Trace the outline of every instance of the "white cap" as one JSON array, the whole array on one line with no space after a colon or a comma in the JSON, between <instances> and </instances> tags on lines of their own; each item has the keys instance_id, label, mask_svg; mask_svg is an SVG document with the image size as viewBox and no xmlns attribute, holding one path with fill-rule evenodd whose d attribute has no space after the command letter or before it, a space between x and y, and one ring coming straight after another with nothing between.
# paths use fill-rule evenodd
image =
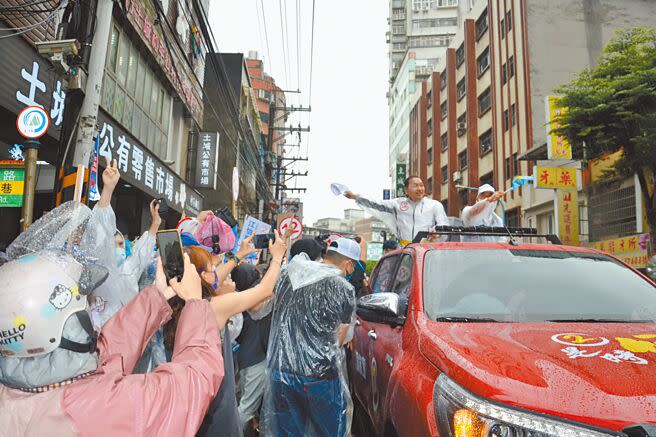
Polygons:
<instances>
[{"instance_id":1,"label":"white cap","mask_svg":"<svg viewBox=\"0 0 656 437\"><path fill-rule=\"evenodd\" d=\"M477 196L480 196L482 193L491 192L493 193L497 191L489 184L484 184L478 188Z\"/></svg>"},{"instance_id":2,"label":"white cap","mask_svg":"<svg viewBox=\"0 0 656 437\"><path fill-rule=\"evenodd\" d=\"M331 243L327 250L336 252L346 257L356 261L360 260L361 253L361 249L357 242L354 240L346 238L338 238Z\"/></svg>"}]
</instances>

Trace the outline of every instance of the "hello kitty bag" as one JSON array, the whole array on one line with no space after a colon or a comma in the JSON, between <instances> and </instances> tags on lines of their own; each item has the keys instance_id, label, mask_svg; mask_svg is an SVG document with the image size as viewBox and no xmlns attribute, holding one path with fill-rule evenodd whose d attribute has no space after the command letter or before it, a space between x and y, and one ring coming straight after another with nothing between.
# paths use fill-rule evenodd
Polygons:
<instances>
[{"instance_id":1,"label":"hello kitty bag","mask_svg":"<svg viewBox=\"0 0 656 437\"><path fill-rule=\"evenodd\" d=\"M194 234L199 243L212 249L214 254L225 253L232 249L234 246L236 241L235 236L228 224L216 216L212 213L210 213L203 224L202 222Z\"/></svg>"}]
</instances>

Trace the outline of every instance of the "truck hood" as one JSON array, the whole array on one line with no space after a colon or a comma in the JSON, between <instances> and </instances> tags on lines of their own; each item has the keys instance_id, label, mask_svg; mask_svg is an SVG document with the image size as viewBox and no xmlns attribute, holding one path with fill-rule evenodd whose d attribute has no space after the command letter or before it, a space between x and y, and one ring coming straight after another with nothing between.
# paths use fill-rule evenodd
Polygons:
<instances>
[{"instance_id":1,"label":"truck hood","mask_svg":"<svg viewBox=\"0 0 656 437\"><path fill-rule=\"evenodd\" d=\"M420 350L424 356L443 372L467 389L486 398L550 415L616 430L638 423L656 423L656 324L586 323L456 323L434 322L418 315Z\"/></svg>"}]
</instances>

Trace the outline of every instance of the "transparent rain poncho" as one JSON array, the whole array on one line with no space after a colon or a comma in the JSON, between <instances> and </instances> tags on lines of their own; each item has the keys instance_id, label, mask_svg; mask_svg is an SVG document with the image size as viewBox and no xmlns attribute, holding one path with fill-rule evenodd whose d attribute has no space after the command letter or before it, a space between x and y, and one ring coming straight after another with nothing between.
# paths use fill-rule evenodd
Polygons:
<instances>
[{"instance_id":1,"label":"transparent rain poncho","mask_svg":"<svg viewBox=\"0 0 656 437\"><path fill-rule=\"evenodd\" d=\"M354 322L355 300L353 287L340 275L340 271L331 265L310 261L306 254L300 254L294 258L283 272L276 287L267 357L266 383L261 420L262 436L294 435L313 436L349 436L352 416L352 405L347 380L345 354L339 338L351 330Z\"/></svg>"}]
</instances>

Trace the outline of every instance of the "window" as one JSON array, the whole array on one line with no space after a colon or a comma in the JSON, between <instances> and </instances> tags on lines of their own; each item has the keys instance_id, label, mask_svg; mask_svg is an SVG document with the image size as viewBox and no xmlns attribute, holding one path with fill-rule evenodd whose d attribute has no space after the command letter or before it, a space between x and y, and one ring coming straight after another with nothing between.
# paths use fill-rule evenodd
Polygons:
<instances>
[{"instance_id":1,"label":"window","mask_svg":"<svg viewBox=\"0 0 656 437\"><path fill-rule=\"evenodd\" d=\"M465 112L458 117L457 122L457 133L459 137L465 134L467 130L467 113Z\"/></svg>"},{"instance_id":2,"label":"window","mask_svg":"<svg viewBox=\"0 0 656 437\"><path fill-rule=\"evenodd\" d=\"M407 297L410 293L412 281L412 277L413 265L414 265L412 256L408 254L404 254L395 275L395 280L391 290L393 292ZM430 178L428 186L431 187Z\"/></svg>"},{"instance_id":3,"label":"window","mask_svg":"<svg viewBox=\"0 0 656 437\"><path fill-rule=\"evenodd\" d=\"M444 120L447 116L447 101L445 101L440 105L441 120Z\"/></svg>"},{"instance_id":4,"label":"window","mask_svg":"<svg viewBox=\"0 0 656 437\"><path fill-rule=\"evenodd\" d=\"M117 26L112 26L109 43L107 63L103 80L101 106L128 131L145 146L159 157L165 160L167 151L168 137L172 99L164 85L152 71L143 57L139 55L139 50Z\"/></svg>"},{"instance_id":5,"label":"window","mask_svg":"<svg viewBox=\"0 0 656 437\"><path fill-rule=\"evenodd\" d=\"M448 165L447 167L446 165L442 167L441 170L442 183L444 183L448 182Z\"/></svg>"},{"instance_id":6,"label":"window","mask_svg":"<svg viewBox=\"0 0 656 437\"><path fill-rule=\"evenodd\" d=\"M520 173L519 166L518 154L516 153L515 152L512 156L513 164L513 175L516 176Z\"/></svg>"},{"instance_id":7,"label":"window","mask_svg":"<svg viewBox=\"0 0 656 437\"><path fill-rule=\"evenodd\" d=\"M449 213L448 212L448 198L446 198L441 201L441 202L444 208L445 212Z\"/></svg>"},{"instance_id":8,"label":"window","mask_svg":"<svg viewBox=\"0 0 656 437\"><path fill-rule=\"evenodd\" d=\"M477 60L478 74L480 77L489 67L489 48L486 48L483 52L478 58Z\"/></svg>"},{"instance_id":9,"label":"window","mask_svg":"<svg viewBox=\"0 0 656 437\"><path fill-rule=\"evenodd\" d=\"M435 28L453 26L451 27L457 26L458 22L457 17L450 17L448 18L426 19L413 20L412 23L414 28L422 29L431 28Z\"/></svg>"},{"instance_id":10,"label":"window","mask_svg":"<svg viewBox=\"0 0 656 437\"><path fill-rule=\"evenodd\" d=\"M508 79L514 77L515 72L514 57L512 56L510 56L508 62Z\"/></svg>"},{"instance_id":11,"label":"window","mask_svg":"<svg viewBox=\"0 0 656 437\"><path fill-rule=\"evenodd\" d=\"M511 228L515 228L520 226L519 217L519 208L514 208L513 210L507 211L505 215L506 219L506 226Z\"/></svg>"},{"instance_id":12,"label":"window","mask_svg":"<svg viewBox=\"0 0 656 437\"><path fill-rule=\"evenodd\" d=\"M395 34L405 34L406 29L405 25L393 25L392 28L392 33Z\"/></svg>"},{"instance_id":13,"label":"window","mask_svg":"<svg viewBox=\"0 0 656 437\"><path fill-rule=\"evenodd\" d=\"M427 163L428 165L432 165L433 161L433 149L432 147L428 149L427 153L427 157L428 161Z\"/></svg>"},{"instance_id":14,"label":"window","mask_svg":"<svg viewBox=\"0 0 656 437\"><path fill-rule=\"evenodd\" d=\"M481 38L484 35L488 28L488 18L487 13L488 15L487 8L486 8L476 22L476 36L477 40Z\"/></svg>"},{"instance_id":15,"label":"window","mask_svg":"<svg viewBox=\"0 0 656 437\"><path fill-rule=\"evenodd\" d=\"M480 157L492 151L493 147L492 138L492 129L488 130L479 137L480 153Z\"/></svg>"},{"instance_id":16,"label":"window","mask_svg":"<svg viewBox=\"0 0 656 437\"><path fill-rule=\"evenodd\" d=\"M487 88L484 92L479 95L478 100L479 118L481 116L489 110L491 106L491 99L490 88Z\"/></svg>"},{"instance_id":17,"label":"window","mask_svg":"<svg viewBox=\"0 0 656 437\"><path fill-rule=\"evenodd\" d=\"M505 132L508 131L509 127L509 112L506 108L503 113L502 122L503 131Z\"/></svg>"},{"instance_id":18,"label":"window","mask_svg":"<svg viewBox=\"0 0 656 437\"><path fill-rule=\"evenodd\" d=\"M446 151L448 148L448 135L449 134L446 133L442 134L440 139L441 151Z\"/></svg>"},{"instance_id":19,"label":"window","mask_svg":"<svg viewBox=\"0 0 656 437\"><path fill-rule=\"evenodd\" d=\"M467 168L468 164L467 150L464 150L464 151L458 154L459 169L461 170L465 170Z\"/></svg>"},{"instance_id":20,"label":"window","mask_svg":"<svg viewBox=\"0 0 656 437\"><path fill-rule=\"evenodd\" d=\"M511 125L514 126L516 125L516 107L514 103L511 106L510 111L510 115Z\"/></svg>"},{"instance_id":21,"label":"window","mask_svg":"<svg viewBox=\"0 0 656 437\"><path fill-rule=\"evenodd\" d=\"M449 7L458 6L458 0L437 0L437 7Z\"/></svg>"},{"instance_id":22,"label":"window","mask_svg":"<svg viewBox=\"0 0 656 437\"><path fill-rule=\"evenodd\" d=\"M510 179L511 177L511 159L512 158L509 157L505 158L505 177L506 179Z\"/></svg>"},{"instance_id":23,"label":"window","mask_svg":"<svg viewBox=\"0 0 656 437\"><path fill-rule=\"evenodd\" d=\"M414 36L410 37L408 46L411 48L432 47L445 47L449 45L453 36L454 35L430 35Z\"/></svg>"},{"instance_id":24,"label":"window","mask_svg":"<svg viewBox=\"0 0 656 437\"><path fill-rule=\"evenodd\" d=\"M466 94L466 77L462 77L464 78L458 82L457 89L457 95L458 101L462 99Z\"/></svg>"},{"instance_id":25,"label":"window","mask_svg":"<svg viewBox=\"0 0 656 437\"><path fill-rule=\"evenodd\" d=\"M427 123L427 136L432 136L433 132L433 121L431 118Z\"/></svg>"},{"instance_id":26,"label":"window","mask_svg":"<svg viewBox=\"0 0 656 437\"><path fill-rule=\"evenodd\" d=\"M485 184L494 185L493 182L493 173L491 172L487 174L480 177L479 182L479 186Z\"/></svg>"},{"instance_id":27,"label":"window","mask_svg":"<svg viewBox=\"0 0 656 437\"><path fill-rule=\"evenodd\" d=\"M432 90L428 92L426 96L427 106L427 108L431 108L432 106Z\"/></svg>"},{"instance_id":28,"label":"window","mask_svg":"<svg viewBox=\"0 0 656 437\"><path fill-rule=\"evenodd\" d=\"M110 44L108 58L108 68L112 71L116 71L118 51L119 35L119 31L116 26L112 26L110 38Z\"/></svg>"},{"instance_id":29,"label":"window","mask_svg":"<svg viewBox=\"0 0 656 437\"><path fill-rule=\"evenodd\" d=\"M395 269L399 258L398 254L384 259L380 261L374 273L374 276L372 282L373 286L372 289L374 293L391 292L393 283L395 278L394 277Z\"/></svg>"},{"instance_id":30,"label":"window","mask_svg":"<svg viewBox=\"0 0 656 437\"><path fill-rule=\"evenodd\" d=\"M512 22L513 24L512 17L512 10L511 10L507 12L506 19L506 32L510 32L512 29Z\"/></svg>"},{"instance_id":31,"label":"window","mask_svg":"<svg viewBox=\"0 0 656 437\"><path fill-rule=\"evenodd\" d=\"M405 43L393 43L392 46L393 50L404 50L406 47Z\"/></svg>"},{"instance_id":32,"label":"window","mask_svg":"<svg viewBox=\"0 0 656 437\"><path fill-rule=\"evenodd\" d=\"M465 52L464 43L460 45L460 46L456 51L456 66L457 68L461 66L464 62L465 58Z\"/></svg>"},{"instance_id":33,"label":"window","mask_svg":"<svg viewBox=\"0 0 656 437\"><path fill-rule=\"evenodd\" d=\"M504 25L505 20L502 18L500 22L500 29L501 39L504 39L505 37L505 23Z\"/></svg>"},{"instance_id":34,"label":"window","mask_svg":"<svg viewBox=\"0 0 656 437\"><path fill-rule=\"evenodd\" d=\"M447 79L446 70L445 70L440 73L440 86L442 90L446 87L447 83Z\"/></svg>"},{"instance_id":35,"label":"window","mask_svg":"<svg viewBox=\"0 0 656 437\"><path fill-rule=\"evenodd\" d=\"M501 68L501 73L502 83L504 86L507 82L507 65L504 63Z\"/></svg>"}]
</instances>

